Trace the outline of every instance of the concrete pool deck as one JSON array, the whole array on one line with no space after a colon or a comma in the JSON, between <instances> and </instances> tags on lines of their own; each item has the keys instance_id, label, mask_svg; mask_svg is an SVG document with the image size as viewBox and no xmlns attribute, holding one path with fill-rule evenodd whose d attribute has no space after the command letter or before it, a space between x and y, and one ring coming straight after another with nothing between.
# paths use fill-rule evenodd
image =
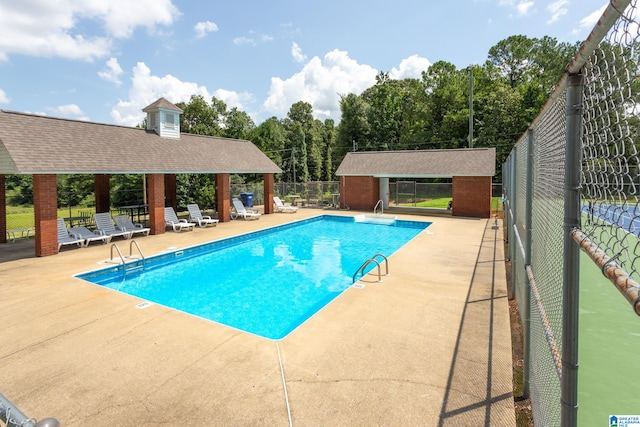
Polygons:
<instances>
[{"instance_id":1,"label":"concrete pool deck","mask_svg":"<svg viewBox=\"0 0 640 427\"><path fill-rule=\"evenodd\" d=\"M251 425L294 426L329 425L514 426L511 344L501 221L451 217L397 215L402 219L432 221L432 225L389 258L390 274L379 284L371 274L361 281L365 288L350 288L281 341L271 341L154 304L138 309L142 300L73 278L74 274L99 268L109 256L110 245L94 243L88 248L64 247L59 255L35 258L32 239L0 245L0 392L27 415L39 419L55 416L63 426ZM318 214L357 214L352 212L299 209L296 214L263 215L258 221L232 221L213 228L135 238L146 256L251 231ZM129 241L113 239L124 253L129 251ZM258 276L255 280L278 280Z\"/></svg>"}]
</instances>

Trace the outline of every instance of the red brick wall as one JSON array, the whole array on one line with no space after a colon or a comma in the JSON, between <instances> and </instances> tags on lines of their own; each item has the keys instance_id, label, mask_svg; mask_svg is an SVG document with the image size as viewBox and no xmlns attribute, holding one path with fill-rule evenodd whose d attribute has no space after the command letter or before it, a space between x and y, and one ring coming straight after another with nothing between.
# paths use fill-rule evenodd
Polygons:
<instances>
[{"instance_id":1,"label":"red brick wall","mask_svg":"<svg viewBox=\"0 0 640 427\"><path fill-rule=\"evenodd\" d=\"M230 174L216 174L216 191L215 195L218 213L218 218L220 222L226 222L230 221L230 210L231 212L230 203L230 198L231 200L230 191Z\"/></svg>"},{"instance_id":2,"label":"red brick wall","mask_svg":"<svg viewBox=\"0 0 640 427\"><path fill-rule=\"evenodd\" d=\"M492 177L466 177L453 177L452 193L453 193L452 215L481 218L489 218L491 211Z\"/></svg>"},{"instance_id":3,"label":"red brick wall","mask_svg":"<svg viewBox=\"0 0 640 427\"><path fill-rule=\"evenodd\" d=\"M164 189L165 195L164 202L164 206L171 207L177 211L177 181L176 174L164 174Z\"/></svg>"},{"instance_id":4,"label":"red brick wall","mask_svg":"<svg viewBox=\"0 0 640 427\"><path fill-rule=\"evenodd\" d=\"M35 241L35 249L36 255L41 257L58 254L57 224L57 198L56 175L50 174L33 175L34 207L35 223L36 232Z\"/></svg>"},{"instance_id":5,"label":"red brick wall","mask_svg":"<svg viewBox=\"0 0 640 427\"><path fill-rule=\"evenodd\" d=\"M110 175L102 174L95 174L95 193L96 209L96 213L110 212L110 186L109 181Z\"/></svg>"},{"instance_id":6,"label":"red brick wall","mask_svg":"<svg viewBox=\"0 0 640 427\"><path fill-rule=\"evenodd\" d=\"M264 175L264 214L270 214L274 213L274 204L273 200L274 194L274 174L270 173Z\"/></svg>"},{"instance_id":7,"label":"red brick wall","mask_svg":"<svg viewBox=\"0 0 640 427\"><path fill-rule=\"evenodd\" d=\"M349 176L343 176L340 180L340 204L341 208L346 208L347 206L351 209L356 210L373 210L379 198L379 178L371 177Z\"/></svg>"},{"instance_id":8,"label":"red brick wall","mask_svg":"<svg viewBox=\"0 0 640 427\"><path fill-rule=\"evenodd\" d=\"M165 179L163 174L149 174L147 177L148 203L149 209L149 220L150 234L161 234L165 232L164 208L165 206Z\"/></svg>"},{"instance_id":9,"label":"red brick wall","mask_svg":"<svg viewBox=\"0 0 640 427\"><path fill-rule=\"evenodd\" d=\"M7 243L6 232L7 227L6 218L6 200L5 179L5 175L0 174L0 243Z\"/></svg>"}]
</instances>

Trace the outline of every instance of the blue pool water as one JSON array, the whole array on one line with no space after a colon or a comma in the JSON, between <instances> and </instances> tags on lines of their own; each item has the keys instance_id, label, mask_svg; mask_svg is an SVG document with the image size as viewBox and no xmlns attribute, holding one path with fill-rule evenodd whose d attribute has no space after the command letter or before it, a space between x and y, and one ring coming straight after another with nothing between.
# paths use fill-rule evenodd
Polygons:
<instances>
[{"instance_id":1,"label":"blue pool water","mask_svg":"<svg viewBox=\"0 0 640 427\"><path fill-rule=\"evenodd\" d=\"M379 253L389 256L428 226L429 222L396 220L393 225L380 225L358 222L351 217L325 215L222 240L166 254L147 258L143 272L124 274L121 266L81 274L76 277L232 327L270 339L281 339L349 287L355 272L366 260Z\"/></svg>"}]
</instances>

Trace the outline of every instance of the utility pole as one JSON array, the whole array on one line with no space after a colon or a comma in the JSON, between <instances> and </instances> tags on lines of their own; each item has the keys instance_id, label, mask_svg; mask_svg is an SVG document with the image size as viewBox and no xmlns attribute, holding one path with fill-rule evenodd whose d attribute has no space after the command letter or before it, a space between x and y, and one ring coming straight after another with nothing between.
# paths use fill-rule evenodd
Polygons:
<instances>
[{"instance_id":1,"label":"utility pole","mask_svg":"<svg viewBox=\"0 0 640 427\"><path fill-rule=\"evenodd\" d=\"M468 142L469 148L473 148L473 66L469 66L467 69L469 73L469 88L470 92L469 97L469 136Z\"/></svg>"},{"instance_id":2,"label":"utility pole","mask_svg":"<svg viewBox=\"0 0 640 427\"><path fill-rule=\"evenodd\" d=\"M294 188L294 192L295 194L296 178L296 169L295 152L296 150L294 146L292 149L292 162L293 174Z\"/></svg>"}]
</instances>

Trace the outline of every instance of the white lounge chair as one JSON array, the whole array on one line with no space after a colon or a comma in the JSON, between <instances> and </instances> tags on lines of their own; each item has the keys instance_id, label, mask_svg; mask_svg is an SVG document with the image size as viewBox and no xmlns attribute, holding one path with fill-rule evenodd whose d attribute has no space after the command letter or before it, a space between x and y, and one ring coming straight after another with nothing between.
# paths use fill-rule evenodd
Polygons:
<instances>
[{"instance_id":1,"label":"white lounge chair","mask_svg":"<svg viewBox=\"0 0 640 427\"><path fill-rule=\"evenodd\" d=\"M184 230L193 230L196 224L189 222L185 219L178 219L176 213L172 207L165 207L165 211L164 215L165 221L165 225L172 227L174 232L180 232Z\"/></svg>"},{"instance_id":2,"label":"white lounge chair","mask_svg":"<svg viewBox=\"0 0 640 427\"><path fill-rule=\"evenodd\" d=\"M111 241L112 236L108 235L104 235L99 232L91 231L82 225L77 227L73 227L69 229L69 233L75 237L83 239L83 247L88 247L90 242L99 240L106 244Z\"/></svg>"},{"instance_id":3,"label":"white lounge chair","mask_svg":"<svg viewBox=\"0 0 640 427\"><path fill-rule=\"evenodd\" d=\"M110 212L106 212L102 213L94 213L94 220L96 225L96 229L100 234L113 237L120 236L126 239L130 239L134 233L131 231L125 231L116 229L112 218Z\"/></svg>"},{"instance_id":4,"label":"white lounge chair","mask_svg":"<svg viewBox=\"0 0 640 427\"><path fill-rule=\"evenodd\" d=\"M128 215L124 214L122 215L118 215L113 217L116 224L116 228L123 231L132 231L134 235L137 234L141 234L144 236L148 236L150 232L150 228L145 227L141 224L138 223L134 224L131 220Z\"/></svg>"},{"instance_id":5,"label":"white lounge chair","mask_svg":"<svg viewBox=\"0 0 640 427\"><path fill-rule=\"evenodd\" d=\"M274 196L273 198L275 206L275 212L294 213L298 210L297 206L287 205L284 204L278 196Z\"/></svg>"},{"instance_id":6,"label":"white lounge chair","mask_svg":"<svg viewBox=\"0 0 640 427\"><path fill-rule=\"evenodd\" d=\"M84 241L83 239L76 236L70 234L69 230L67 228L63 218L58 218L57 220L58 248L58 252L62 246L65 245L75 244L79 247L81 247Z\"/></svg>"},{"instance_id":7,"label":"white lounge chair","mask_svg":"<svg viewBox=\"0 0 640 427\"><path fill-rule=\"evenodd\" d=\"M237 198L233 198L232 201L235 212L231 211L231 218L233 219L242 218L246 220L256 219L260 219L260 214L256 211L252 209L246 209L241 201Z\"/></svg>"},{"instance_id":8,"label":"white lounge chair","mask_svg":"<svg viewBox=\"0 0 640 427\"><path fill-rule=\"evenodd\" d=\"M198 226L203 228L209 226L215 226L220 221L217 219L213 219L209 216L203 216L198 205L196 204L188 204L187 208L189 212L189 217L190 221L197 222Z\"/></svg>"}]
</instances>

